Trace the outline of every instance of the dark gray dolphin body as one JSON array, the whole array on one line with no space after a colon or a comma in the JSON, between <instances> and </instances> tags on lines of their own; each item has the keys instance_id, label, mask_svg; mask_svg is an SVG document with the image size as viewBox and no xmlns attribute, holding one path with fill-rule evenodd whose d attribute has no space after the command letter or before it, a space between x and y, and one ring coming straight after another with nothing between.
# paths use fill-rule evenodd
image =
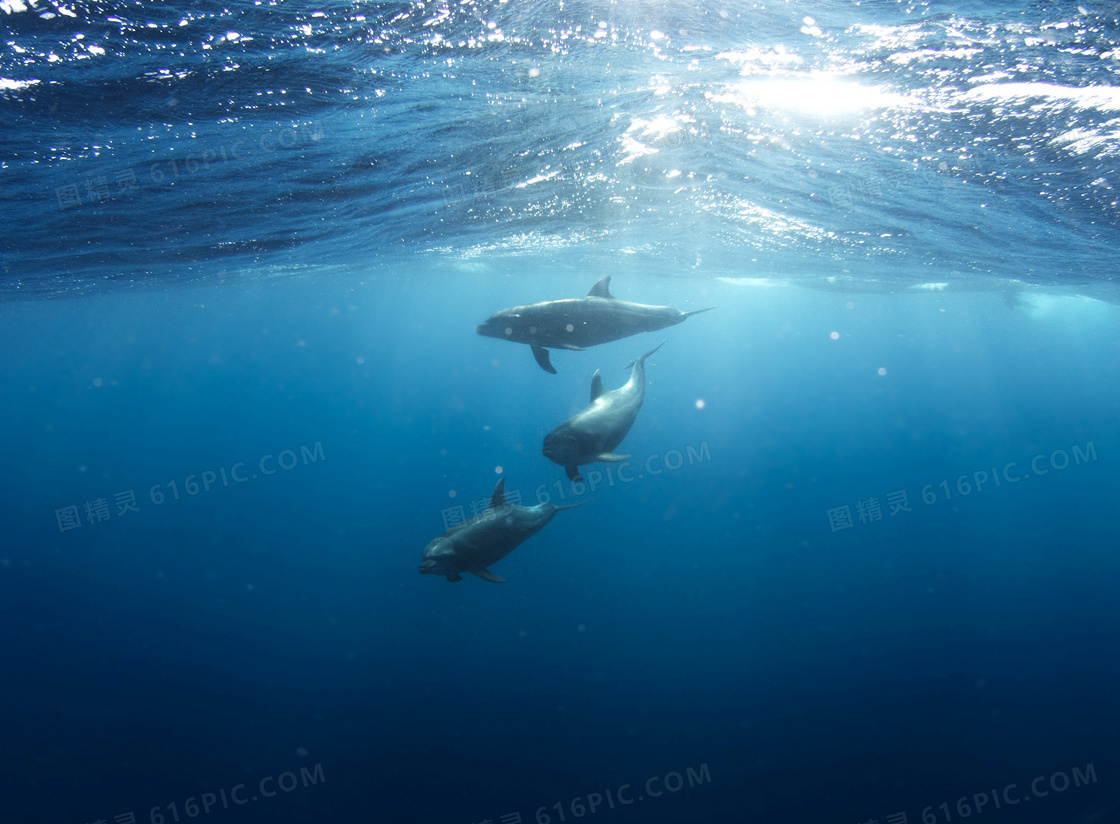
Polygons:
<instances>
[{"instance_id":1,"label":"dark gray dolphin body","mask_svg":"<svg viewBox=\"0 0 1120 824\"><path fill-rule=\"evenodd\" d=\"M610 274L601 278L584 298L554 300L514 307L497 312L476 328L477 334L530 345L538 364L546 371L557 374L550 361L548 349L582 350L586 347L613 341L639 333L658 330L680 323L688 317L713 308L684 312L669 307L646 305L616 299L609 292Z\"/></svg>"},{"instance_id":2,"label":"dark gray dolphin body","mask_svg":"<svg viewBox=\"0 0 1120 824\"><path fill-rule=\"evenodd\" d=\"M504 477L497 482L492 495L490 506L485 512L448 530L430 542L424 551L419 570L421 574L445 575L448 581L455 582L462 580L462 573L469 572L487 581L498 583L506 580L490 572L488 567L502 559L527 539L539 531L562 509L574 508L585 502L560 506L546 503L531 507L524 507L506 503L504 497Z\"/></svg>"},{"instance_id":3,"label":"dark gray dolphin body","mask_svg":"<svg viewBox=\"0 0 1120 824\"><path fill-rule=\"evenodd\" d=\"M600 461L617 462L628 460L631 456L613 454L612 450L619 445L631 428L644 401L645 383L644 361L662 346L664 342L631 364L632 370L628 382L618 390L604 391L599 369L594 374L591 387L591 404L546 435L541 453L550 460L564 467L568 478L573 481L581 481L579 465Z\"/></svg>"}]
</instances>

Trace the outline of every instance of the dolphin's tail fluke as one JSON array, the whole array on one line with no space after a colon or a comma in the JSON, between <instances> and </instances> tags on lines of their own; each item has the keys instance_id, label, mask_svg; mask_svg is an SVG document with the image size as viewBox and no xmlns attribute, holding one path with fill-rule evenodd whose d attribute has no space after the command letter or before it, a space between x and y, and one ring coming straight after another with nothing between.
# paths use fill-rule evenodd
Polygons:
<instances>
[{"instance_id":1,"label":"dolphin's tail fluke","mask_svg":"<svg viewBox=\"0 0 1120 824\"><path fill-rule=\"evenodd\" d=\"M691 317L691 316L718 308L718 306L714 306L703 309L690 311L682 313L684 318Z\"/></svg>"},{"instance_id":2,"label":"dolphin's tail fluke","mask_svg":"<svg viewBox=\"0 0 1120 824\"><path fill-rule=\"evenodd\" d=\"M667 339L656 347L629 364L625 368L629 369L638 363L644 364L645 360L661 348L667 340Z\"/></svg>"}]
</instances>

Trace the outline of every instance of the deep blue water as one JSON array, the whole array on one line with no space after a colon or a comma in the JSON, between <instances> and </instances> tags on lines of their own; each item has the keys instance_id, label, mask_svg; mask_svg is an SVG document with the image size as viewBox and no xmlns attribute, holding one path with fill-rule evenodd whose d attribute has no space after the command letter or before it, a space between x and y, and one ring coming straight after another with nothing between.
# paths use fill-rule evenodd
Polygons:
<instances>
[{"instance_id":1,"label":"deep blue water","mask_svg":"<svg viewBox=\"0 0 1120 824\"><path fill-rule=\"evenodd\" d=\"M5 526L0 544L0 780L5 821L66 824L179 822L748 823L1120 822L1119 610L1120 288L1117 284L1120 24L1112 4L937 2L710 4L657 3L131 4L2 1L0 67L0 460ZM502 307L585 294L606 273L617 298L707 312L669 329L552 357L559 374L542 372L526 347L475 335L474 326ZM493 567L505 584L417 575L424 545L488 498L498 478L524 503L582 501ZM584 466L593 488L575 489L540 451L544 434L585 405L596 368L610 390L627 380L626 364L666 339L647 364L647 400L622 447L630 467Z\"/></svg>"}]
</instances>

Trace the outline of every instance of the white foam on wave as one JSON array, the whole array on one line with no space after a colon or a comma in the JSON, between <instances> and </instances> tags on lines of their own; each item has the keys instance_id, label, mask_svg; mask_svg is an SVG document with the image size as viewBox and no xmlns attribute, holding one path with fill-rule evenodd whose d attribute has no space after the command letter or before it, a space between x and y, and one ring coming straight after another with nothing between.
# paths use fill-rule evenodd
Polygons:
<instances>
[{"instance_id":1,"label":"white foam on wave","mask_svg":"<svg viewBox=\"0 0 1120 824\"><path fill-rule=\"evenodd\" d=\"M1042 98L1051 103L1068 103L1083 109L1096 109L1104 111L1120 111L1120 86L1099 86L1071 87L1048 83L996 83L978 86L960 95L960 99L967 101L1026 101L1032 98Z\"/></svg>"}]
</instances>

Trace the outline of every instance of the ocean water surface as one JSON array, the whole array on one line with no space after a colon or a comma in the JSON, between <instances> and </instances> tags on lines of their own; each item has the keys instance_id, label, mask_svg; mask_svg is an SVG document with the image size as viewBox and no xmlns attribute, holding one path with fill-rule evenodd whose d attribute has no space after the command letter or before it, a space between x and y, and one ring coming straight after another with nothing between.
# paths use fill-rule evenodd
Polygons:
<instances>
[{"instance_id":1,"label":"ocean water surface","mask_svg":"<svg viewBox=\"0 0 1120 824\"><path fill-rule=\"evenodd\" d=\"M1120 120L1120 16L1105 2L650 2L148 3L0 0L0 463L5 528L0 539L0 775L5 819L30 824L320 823L603 824L939 824L960 821L1085 824L1120 823L1120 525L1120 285L1117 274ZM704 313L671 327L551 356L557 375L541 370L527 346L476 334L475 327L503 308L585 295L605 274L617 299ZM417 574L424 548L439 534L484 513L500 478L510 504L578 503L491 568L505 583ZM609 391L626 383L631 361L666 341L646 362L646 400L618 452L627 463L585 463L579 485L540 452L545 434L587 405L595 370Z\"/></svg>"}]
</instances>

